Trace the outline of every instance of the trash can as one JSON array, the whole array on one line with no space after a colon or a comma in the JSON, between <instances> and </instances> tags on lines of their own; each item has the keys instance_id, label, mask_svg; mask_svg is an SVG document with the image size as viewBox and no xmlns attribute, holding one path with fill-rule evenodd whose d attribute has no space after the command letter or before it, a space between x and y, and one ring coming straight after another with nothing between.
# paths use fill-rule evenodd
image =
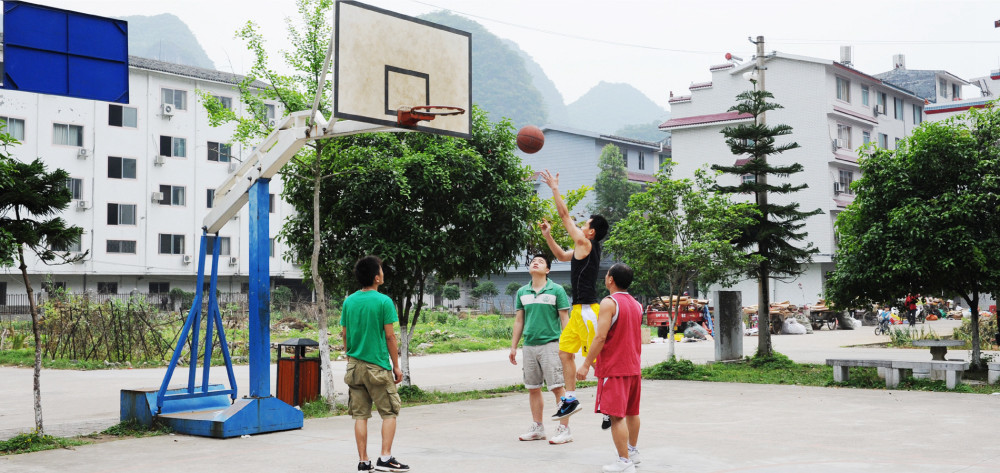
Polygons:
<instances>
[{"instance_id":1,"label":"trash can","mask_svg":"<svg viewBox=\"0 0 1000 473\"><path fill-rule=\"evenodd\" d=\"M320 395L320 378L321 366L319 357L305 357L307 347L318 347L318 342L305 338L293 338L278 344L277 377L276 397L290 405L295 406L317 399ZM293 357L289 358L283 357L284 347L293 347Z\"/></svg>"}]
</instances>

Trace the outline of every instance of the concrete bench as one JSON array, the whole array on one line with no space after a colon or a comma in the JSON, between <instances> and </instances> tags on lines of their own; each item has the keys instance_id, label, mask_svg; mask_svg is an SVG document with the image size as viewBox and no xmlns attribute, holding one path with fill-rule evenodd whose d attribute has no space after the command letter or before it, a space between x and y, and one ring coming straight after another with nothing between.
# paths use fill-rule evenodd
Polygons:
<instances>
[{"instance_id":1,"label":"concrete bench","mask_svg":"<svg viewBox=\"0 0 1000 473\"><path fill-rule=\"evenodd\" d=\"M995 384L1000 378L1000 362L989 362L988 365L988 384Z\"/></svg>"},{"instance_id":2,"label":"concrete bench","mask_svg":"<svg viewBox=\"0 0 1000 473\"><path fill-rule=\"evenodd\" d=\"M914 371L914 377L921 378L929 378L932 371L944 371L947 389L954 389L961 380L963 372L969 368L969 363L960 361L905 361L862 359L827 359L826 364L833 367L834 377L834 382L846 382L849 378L848 368L853 367L874 367L879 368L880 374L884 372L887 390L898 387L902 377L902 371L908 369ZM1000 363L996 363L997 367L997 376L1000 380Z\"/></svg>"},{"instance_id":3,"label":"concrete bench","mask_svg":"<svg viewBox=\"0 0 1000 473\"><path fill-rule=\"evenodd\" d=\"M898 386L902 370L907 369L913 370L915 377L930 377L931 371L946 371L945 378L947 389L955 389L963 374L969 367L971 363L960 361L892 361L892 370L893 388ZM889 384L889 373L887 370L887 387Z\"/></svg>"},{"instance_id":4,"label":"concrete bench","mask_svg":"<svg viewBox=\"0 0 1000 473\"><path fill-rule=\"evenodd\" d=\"M898 386L898 380L894 386L890 386L890 376L887 372L892 371L892 360L854 359L827 359L825 364L833 366L834 382L846 382L849 378L848 368L853 367L875 367L886 372L886 383L887 388Z\"/></svg>"}]
</instances>

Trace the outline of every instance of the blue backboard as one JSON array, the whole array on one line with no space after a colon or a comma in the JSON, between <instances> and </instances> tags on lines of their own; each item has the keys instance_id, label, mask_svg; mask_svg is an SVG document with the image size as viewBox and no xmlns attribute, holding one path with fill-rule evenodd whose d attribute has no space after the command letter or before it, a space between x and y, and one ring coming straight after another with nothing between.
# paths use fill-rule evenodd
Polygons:
<instances>
[{"instance_id":1,"label":"blue backboard","mask_svg":"<svg viewBox=\"0 0 1000 473\"><path fill-rule=\"evenodd\" d=\"M2 87L8 89L122 103L129 103L127 22L119 20L91 15L18 1L6 0L4 4L3 31L4 37L4 70Z\"/></svg>"}]
</instances>

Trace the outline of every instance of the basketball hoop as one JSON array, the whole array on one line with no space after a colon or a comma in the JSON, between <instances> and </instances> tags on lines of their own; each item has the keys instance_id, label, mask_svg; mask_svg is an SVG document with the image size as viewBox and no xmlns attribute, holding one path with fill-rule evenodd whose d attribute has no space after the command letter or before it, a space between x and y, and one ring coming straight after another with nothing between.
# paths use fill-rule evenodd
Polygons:
<instances>
[{"instance_id":1,"label":"basketball hoop","mask_svg":"<svg viewBox=\"0 0 1000 473\"><path fill-rule=\"evenodd\" d=\"M402 107L397 110L397 121L400 125L409 126L414 126L420 121L430 121L439 116L450 116L464 114L465 110L459 107L449 106L436 106L426 105L424 106Z\"/></svg>"}]
</instances>

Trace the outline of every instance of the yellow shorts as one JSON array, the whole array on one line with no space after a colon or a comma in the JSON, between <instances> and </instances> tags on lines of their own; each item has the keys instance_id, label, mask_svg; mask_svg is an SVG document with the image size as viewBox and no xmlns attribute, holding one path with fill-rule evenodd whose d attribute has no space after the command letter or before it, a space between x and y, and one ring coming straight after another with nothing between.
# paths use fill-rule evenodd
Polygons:
<instances>
[{"instance_id":1,"label":"yellow shorts","mask_svg":"<svg viewBox=\"0 0 1000 473\"><path fill-rule=\"evenodd\" d=\"M596 333L597 316L599 311L599 304L573 304L569 320L566 326L561 333L559 341L559 349L564 352L571 353L576 353L582 349L582 355L587 356L588 351Z\"/></svg>"}]
</instances>

